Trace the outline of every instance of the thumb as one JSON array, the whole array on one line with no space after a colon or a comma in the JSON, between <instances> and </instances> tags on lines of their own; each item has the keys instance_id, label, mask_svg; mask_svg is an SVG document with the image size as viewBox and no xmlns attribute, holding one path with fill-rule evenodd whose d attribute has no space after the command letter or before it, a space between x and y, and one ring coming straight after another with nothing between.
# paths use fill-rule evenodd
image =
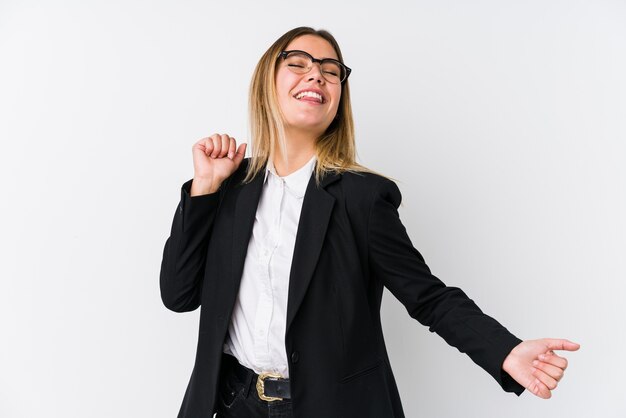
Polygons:
<instances>
[{"instance_id":1,"label":"thumb","mask_svg":"<svg viewBox=\"0 0 626 418\"><path fill-rule=\"evenodd\" d=\"M233 158L233 161L235 164L237 168L243 160L245 156L245 152L247 148L247 143L243 143L239 145L239 146L236 153Z\"/></svg>"},{"instance_id":2,"label":"thumb","mask_svg":"<svg viewBox=\"0 0 626 418\"><path fill-rule=\"evenodd\" d=\"M560 350L575 351L580 348L580 344L570 341L566 339L546 339L545 341L547 345L550 350Z\"/></svg>"}]
</instances>

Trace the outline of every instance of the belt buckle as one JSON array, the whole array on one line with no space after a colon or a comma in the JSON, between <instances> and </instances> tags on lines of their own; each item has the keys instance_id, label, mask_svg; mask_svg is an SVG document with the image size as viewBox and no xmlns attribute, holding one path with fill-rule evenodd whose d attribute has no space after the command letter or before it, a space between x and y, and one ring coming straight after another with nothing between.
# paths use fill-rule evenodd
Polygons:
<instances>
[{"instance_id":1,"label":"belt buckle","mask_svg":"<svg viewBox=\"0 0 626 418\"><path fill-rule=\"evenodd\" d=\"M283 398L267 396L264 393L264 379L268 377L279 378L283 377L279 374L267 372L263 372L257 377L256 388L260 399L268 401L283 400Z\"/></svg>"}]
</instances>

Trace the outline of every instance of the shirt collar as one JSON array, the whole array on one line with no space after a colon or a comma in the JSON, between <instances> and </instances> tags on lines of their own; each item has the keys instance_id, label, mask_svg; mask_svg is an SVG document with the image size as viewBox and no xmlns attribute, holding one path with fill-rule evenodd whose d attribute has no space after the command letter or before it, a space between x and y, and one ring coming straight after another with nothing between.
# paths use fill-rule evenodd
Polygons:
<instances>
[{"instance_id":1,"label":"shirt collar","mask_svg":"<svg viewBox=\"0 0 626 418\"><path fill-rule=\"evenodd\" d=\"M296 197L301 198L304 196L308 183L315 167L316 160L316 155L315 154L304 166L287 176L281 177L276 173L275 168L271 159L268 159L265 172L264 183L265 184L270 174L276 179L283 179L285 182L287 187Z\"/></svg>"}]
</instances>

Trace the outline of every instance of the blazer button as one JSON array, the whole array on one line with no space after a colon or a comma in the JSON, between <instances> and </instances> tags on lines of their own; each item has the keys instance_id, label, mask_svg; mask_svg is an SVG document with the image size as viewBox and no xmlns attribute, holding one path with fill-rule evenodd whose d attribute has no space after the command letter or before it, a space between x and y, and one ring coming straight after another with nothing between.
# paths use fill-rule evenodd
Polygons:
<instances>
[{"instance_id":1,"label":"blazer button","mask_svg":"<svg viewBox=\"0 0 626 418\"><path fill-rule=\"evenodd\" d=\"M298 351L293 351L291 355L291 359L293 363L297 363L299 359L299 356Z\"/></svg>"}]
</instances>

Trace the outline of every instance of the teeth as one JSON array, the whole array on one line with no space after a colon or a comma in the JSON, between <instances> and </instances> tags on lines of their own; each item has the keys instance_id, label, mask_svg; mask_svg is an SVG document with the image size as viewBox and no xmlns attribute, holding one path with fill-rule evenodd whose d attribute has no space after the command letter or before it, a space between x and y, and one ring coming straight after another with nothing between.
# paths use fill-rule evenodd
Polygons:
<instances>
[{"instance_id":1,"label":"teeth","mask_svg":"<svg viewBox=\"0 0 626 418\"><path fill-rule=\"evenodd\" d=\"M321 95L315 92L309 91L305 91L298 93L295 97L296 99L300 99L305 96L315 98L321 103L323 102L323 99Z\"/></svg>"}]
</instances>

